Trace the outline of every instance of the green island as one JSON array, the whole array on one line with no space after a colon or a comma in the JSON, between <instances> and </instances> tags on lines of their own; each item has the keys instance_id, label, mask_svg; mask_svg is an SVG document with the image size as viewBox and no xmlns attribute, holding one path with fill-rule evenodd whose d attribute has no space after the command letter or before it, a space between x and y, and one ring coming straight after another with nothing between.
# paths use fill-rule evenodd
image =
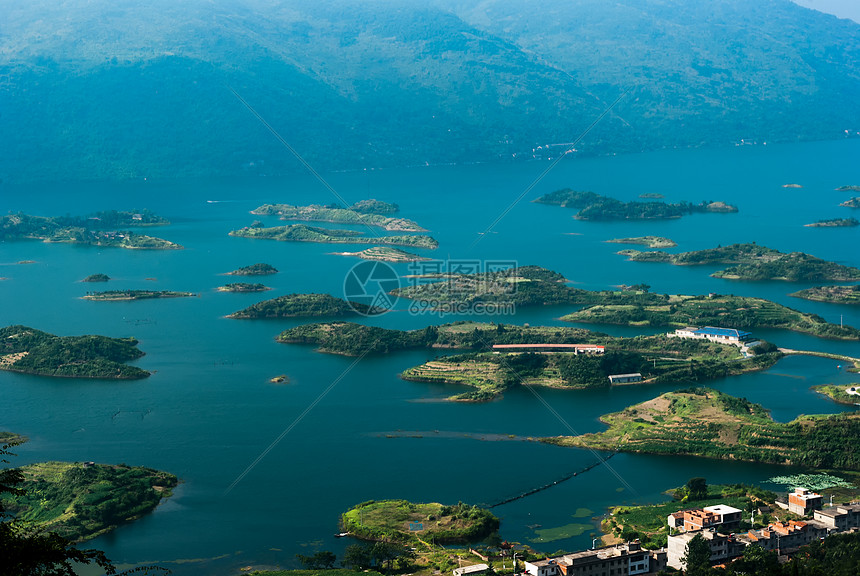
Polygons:
<instances>
[{"instance_id":1,"label":"green island","mask_svg":"<svg viewBox=\"0 0 860 576\"><path fill-rule=\"evenodd\" d=\"M466 385L476 390L449 397L455 401L485 401L497 398L507 390L520 385L553 387L570 390L654 383L676 383L699 382L769 368L783 356L778 351L766 352L745 359L736 346L677 339L660 335L629 338L613 338L607 336L598 340L606 351L601 354L562 352L520 353L476 352L439 358L400 373L401 378L411 381ZM640 379L632 383L610 384L609 375L639 373Z\"/></svg>"},{"instance_id":2,"label":"green island","mask_svg":"<svg viewBox=\"0 0 860 576\"><path fill-rule=\"evenodd\" d=\"M790 294L790 296L809 300L832 303L843 304L860 304L860 285L842 286L844 285L837 285L833 286L820 286L802 290Z\"/></svg>"},{"instance_id":3,"label":"green island","mask_svg":"<svg viewBox=\"0 0 860 576\"><path fill-rule=\"evenodd\" d=\"M645 236L643 237L637 237L613 239L605 241L608 243L633 244L644 245L650 248L668 248L677 246L676 242L667 238L655 236Z\"/></svg>"},{"instance_id":4,"label":"green island","mask_svg":"<svg viewBox=\"0 0 860 576\"><path fill-rule=\"evenodd\" d=\"M405 246L409 247L434 249L438 248L438 242L430 236L422 235L399 235L376 237L365 237L359 231L331 229L312 227L300 224L266 228L259 226L252 226L232 231L228 235L239 237L267 239L283 241L314 242L318 243L383 244Z\"/></svg>"},{"instance_id":5,"label":"green island","mask_svg":"<svg viewBox=\"0 0 860 576\"><path fill-rule=\"evenodd\" d=\"M328 222L343 224L360 224L379 227L389 231L416 232L422 232L426 230L413 221L408 219L391 217L390 215L400 210L396 205L374 200L365 200L346 208L334 204L324 205L297 206L286 204L265 204L250 212L255 215L278 215L283 220L313 221Z\"/></svg>"},{"instance_id":6,"label":"green island","mask_svg":"<svg viewBox=\"0 0 860 576\"><path fill-rule=\"evenodd\" d=\"M430 258L419 256L396 248L385 246L372 247L358 252L346 252L332 253L336 255L356 257L366 260L392 262L409 262L430 260Z\"/></svg>"},{"instance_id":7,"label":"green island","mask_svg":"<svg viewBox=\"0 0 860 576\"><path fill-rule=\"evenodd\" d=\"M848 413L824 416L801 416L788 423L776 423L762 406L712 389L697 388L666 393L656 398L627 408L620 412L605 415L600 419L610 427L605 432L585 434L580 436L539 438L541 442L559 445L595 449L660 454L684 455L798 466L817 469L860 470L860 452L846 449L860 441L860 414Z\"/></svg>"},{"instance_id":8,"label":"green island","mask_svg":"<svg viewBox=\"0 0 860 576\"><path fill-rule=\"evenodd\" d=\"M860 192L860 186L856 185L842 185L844 186L840 186L835 189L837 191L841 191Z\"/></svg>"},{"instance_id":9,"label":"green island","mask_svg":"<svg viewBox=\"0 0 860 576\"><path fill-rule=\"evenodd\" d=\"M721 202L704 201L698 204L683 202L673 204L662 202L625 202L589 191L576 191L569 189L561 189L537 198L534 202L578 209L580 211L573 217L580 220L597 220L601 221L616 220L671 219L694 213L730 213L738 211L737 207Z\"/></svg>"},{"instance_id":10,"label":"green island","mask_svg":"<svg viewBox=\"0 0 860 576\"><path fill-rule=\"evenodd\" d=\"M278 273L277 269L269 264L265 263L256 263L256 264L245 266L227 273L226 275L250 276L257 275L268 275Z\"/></svg>"},{"instance_id":11,"label":"green island","mask_svg":"<svg viewBox=\"0 0 860 576\"><path fill-rule=\"evenodd\" d=\"M0 431L0 446L15 445L23 443L29 439L19 434L14 433L5 431Z\"/></svg>"},{"instance_id":12,"label":"green island","mask_svg":"<svg viewBox=\"0 0 860 576\"><path fill-rule=\"evenodd\" d=\"M57 533L64 537L77 542L88 540L108 532L120 525L130 522L152 511L162 499L170 496L178 481L174 475L149 468L85 463L47 462L24 466L19 469L24 475L24 495L4 497L3 504L11 514L28 526Z\"/></svg>"},{"instance_id":13,"label":"green island","mask_svg":"<svg viewBox=\"0 0 860 576\"><path fill-rule=\"evenodd\" d=\"M127 289L129 290L113 290L97 292L89 292L81 299L96 301L125 301L151 299L170 298L191 297L196 295L190 292L184 292L160 290L161 291L151 290Z\"/></svg>"},{"instance_id":14,"label":"green island","mask_svg":"<svg viewBox=\"0 0 860 576\"><path fill-rule=\"evenodd\" d=\"M839 206L851 208L860 208L860 197L853 197L848 200L839 204Z\"/></svg>"},{"instance_id":15,"label":"green island","mask_svg":"<svg viewBox=\"0 0 860 576\"><path fill-rule=\"evenodd\" d=\"M854 227L860 225L860 221L855 218L833 218L816 221L816 222L804 225L806 227Z\"/></svg>"},{"instance_id":16,"label":"green island","mask_svg":"<svg viewBox=\"0 0 860 576\"><path fill-rule=\"evenodd\" d=\"M852 405L860 404L860 384L852 386L842 385L825 384L811 387L811 389L819 393L828 397L839 404ZM859 392L856 394L849 394L849 390L855 392Z\"/></svg>"},{"instance_id":17,"label":"green island","mask_svg":"<svg viewBox=\"0 0 860 576\"><path fill-rule=\"evenodd\" d=\"M825 338L860 339L860 329L829 323L819 316L800 312L767 300L751 297L712 295L695 296L654 294L644 290L588 291L568 286L561 274L536 266L525 266L488 273L470 274L446 274L427 276L421 278L440 281L407 286L394 291L397 296L430 303L442 310L447 306L468 306L478 303L508 303L518 306L570 304L586 307L561 318L566 321L641 326L652 325L682 327L692 325L746 329L753 328L778 328L806 333Z\"/></svg>"},{"instance_id":18,"label":"green island","mask_svg":"<svg viewBox=\"0 0 860 576\"><path fill-rule=\"evenodd\" d=\"M217 287L216 290L220 292L236 292L240 293L259 292L271 290L271 288L259 283L231 283Z\"/></svg>"},{"instance_id":19,"label":"green island","mask_svg":"<svg viewBox=\"0 0 860 576\"><path fill-rule=\"evenodd\" d=\"M132 338L112 338L94 335L61 337L20 325L14 325L0 329L0 370L48 376L78 378L121 379L138 379L148 377L150 372L124 363L141 357L145 354L137 348L138 341Z\"/></svg>"},{"instance_id":20,"label":"green island","mask_svg":"<svg viewBox=\"0 0 860 576\"><path fill-rule=\"evenodd\" d=\"M168 221L147 211L135 212L124 212L110 211L97 213L87 217L42 217L18 213L0 217L0 240L38 239L47 242L69 243L108 247L118 247L130 249L182 249L180 245L163 239L127 231L117 231L116 227L166 225Z\"/></svg>"},{"instance_id":21,"label":"green island","mask_svg":"<svg viewBox=\"0 0 860 576\"><path fill-rule=\"evenodd\" d=\"M326 294L290 294L263 301L227 316L227 318L238 319L282 318L299 317L334 317L373 313L373 309L369 306L362 304L348 301Z\"/></svg>"},{"instance_id":22,"label":"green island","mask_svg":"<svg viewBox=\"0 0 860 576\"><path fill-rule=\"evenodd\" d=\"M82 282L106 282L112 279L106 274L100 273L96 273L98 274L93 274L89 276L82 280Z\"/></svg>"},{"instance_id":23,"label":"green island","mask_svg":"<svg viewBox=\"0 0 860 576\"><path fill-rule=\"evenodd\" d=\"M718 278L759 281L764 280L779 280L795 282L835 281L840 282L860 280L860 269L831 262L800 252L786 253L753 243L746 243L675 254L658 251L654 252L646 252L634 250L623 250L617 253L627 256L628 260L640 262L664 262L676 265L704 265L713 264L734 265L724 270L714 272L711 276Z\"/></svg>"},{"instance_id":24,"label":"green island","mask_svg":"<svg viewBox=\"0 0 860 576\"><path fill-rule=\"evenodd\" d=\"M341 516L341 526L344 531L360 539L380 541L391 541L415 544L432 541L438 544L475 542L485 538L499 530L499 519L486 509L462 503L455 505L445 505L437 503L412 503L405 500L388 500L374 501L370 500L357 505L351 508ZM421 530L410 530L410 524L421 524Z\"/></svg>"}]
</instances>

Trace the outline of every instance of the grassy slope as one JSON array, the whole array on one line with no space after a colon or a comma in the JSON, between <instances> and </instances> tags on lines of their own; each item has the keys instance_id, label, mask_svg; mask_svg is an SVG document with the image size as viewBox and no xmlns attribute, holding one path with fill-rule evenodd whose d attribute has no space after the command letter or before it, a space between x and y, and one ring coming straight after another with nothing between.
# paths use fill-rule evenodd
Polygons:
<instances>
[{"instance_id":1,"label":"grassy slope","mask_svg":"<svg viewBox=\"0 0 860 576\"><path fill-rule=\"evenodd\" d=\"M802 416L787 424L774 422L763 407L707 388L668 393L651 400L601 418L610 428L604 432L571 437L543 438L545 442L566 446L588 447L597 449L666 454L680 454L740 460L860 471L860 451L857 447L860 436L860 414L844 414L829 416Z\"/></svg>"}]
</instances>

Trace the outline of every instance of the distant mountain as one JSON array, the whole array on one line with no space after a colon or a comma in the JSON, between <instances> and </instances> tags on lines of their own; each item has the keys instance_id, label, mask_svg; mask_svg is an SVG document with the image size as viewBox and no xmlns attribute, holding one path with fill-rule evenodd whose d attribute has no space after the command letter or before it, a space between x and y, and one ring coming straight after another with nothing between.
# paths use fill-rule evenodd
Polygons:
<instances>
[{"instance_id":1,"label":"distant mountain","mask_svg":"<svg viewBox=\"0 0 860 576\"><path fill-rule=\"evenodd\" d=\"M288 172L302 167L232 92L236 92L318 170L433 163L483 161L558 154L570 142L627 89L631 91L577 148L586 153L622 152L663 147L733 143L743 138L769 141L832 138L860 129L860 25L799 7L787 0L713 0L704 4L677 0L545 0L538 6L514 0L437 0L429 6L405 0L324 2L243 0L229 2L102 0L6 0L0 26L0 178L11 180Z\"/></svg>"}]
</instances>

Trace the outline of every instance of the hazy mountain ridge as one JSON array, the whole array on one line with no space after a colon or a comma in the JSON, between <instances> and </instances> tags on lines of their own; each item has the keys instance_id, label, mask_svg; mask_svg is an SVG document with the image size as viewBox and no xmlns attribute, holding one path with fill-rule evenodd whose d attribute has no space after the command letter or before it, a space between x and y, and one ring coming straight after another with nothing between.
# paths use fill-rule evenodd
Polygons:
<instances>
[{"instance_id":1,"label":"hazy mountain ridge","mask_svg":"<svg viewBox=\"0 0 860 576\"><path fill-rule=\"evenodd\" d=\"M297 170L299 165L229 91L233 88L314 165L323 170L428 163L482 161L528 155L536 145L571 141L626 88L632 91L579 147L586 152L602 153L707 143L727 144L742 138L784 140L838 137L842 129L860 128L860 26L777 0L750 3L722 0L701 5L680 0L546 1L538 11L511 0L442 0L421 9L409 2L339 2L336 9L322 3L295 2L285 5L253 0L224 3L136 4L130 0L57 3L13 1L0 29L0 138L12 144L0 162L0 177L7 179L165 176L260 171L267 173Z\"/></svg>"}]
</instances>

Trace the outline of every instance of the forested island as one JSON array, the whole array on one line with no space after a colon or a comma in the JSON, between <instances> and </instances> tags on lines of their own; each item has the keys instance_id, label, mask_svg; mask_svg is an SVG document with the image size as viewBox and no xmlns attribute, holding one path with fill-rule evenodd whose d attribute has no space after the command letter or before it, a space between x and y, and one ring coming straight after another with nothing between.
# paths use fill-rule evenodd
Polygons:
<instances>
[{"instance_id":1,"label":"forested island","mask_svg":"<svg viewBox=\"0 0 860 576\"><path fill-rule=\"evenodd\" d=\"M854 208L860 208L860 197L853 197L848 200L839 204L839 205L843 207Z\"/></svg>"},{"instance_id":2,"label":"forested island","mask_svg":"<svg viewBox=\"0 0 860 576\"><path fill-rule=\"evenodd\" d=\"M840 186L835 189L837 191L841 191L860 192L860 186L856 185L842 185L844 186Z\"/></svg>"},{"instance_id":3,"label":"forested island","mask_svg":"<svg viewBox=\"0 0 860 576\"><path fill-rule=\"evenodd\" d=\"M747 329L752 328L776 328L797 331L827 338L860 339L860 329L829 323L819 316L800 312L770 301L752 297L713 295L704 296L655 294L644 290L590 291L568 286L561 274L536 266L525 266L488 273L435 275L424 277L439 281L405 287L395 291L396 296L431 303L438 308L471 306L476 303L512 303L517 306L561 304L582 305L586 307L561 318L566 321L644 326L651 325L682 327L692 325Z\"/></svg>"},{"instance_id":4,"label":"forested island","mask_svg":"<svg viewBox=\"0 0 860 576\"><path fill-rule=\"evenodd\" d=\"M315 242L319 243L382 244L434 249L438 247L438 242L431 237L424 235L399 235L375 237L362 236L362 232L342 229L333 229L312 227L300 224L266 228L259 226L252 226L232 231L228 234L235 237L269 239L281 241Z\"/></svg>"},{"instance_id":5,"label":"forested island","mask_svg":"<svg viewBox=\"0 0 860 576\"><path fill-rule=\"evenodd\" d=\"M129 231L117 231L116 227L166 225L168 221L147 211L135 212L124 212L110 211L97 213L86 217L49 217L33 216L21 213L0 216L0 240L36 239L50 242L69 243L135 249L181 249L182 246L163 239L139 234Z\"/></svg>"},{"instance_id":6,"label":"forested island","mask_svg":"<svg viewBox=\"0 0 860 576\"><path fill-rule=\"evenodd\" d=\"M287 204L265 204L250 212L256 215L278 215L283 220L316 221L346 224L360 224L379 227L389 231L416 232L422 232L426 230L413 221L403 218L396 218L389 215L399 211L399 207L395 204L391 204L375 200L364 200L347 208L334 204L324 205L295 206Z\"/></svg>"},{"instance_id":7,"label":"forested island","mask_svg":"<svg viewBox=\"0 0 860 576\"><path fill-rule=\"evenodd\" d=\"M803 226L807 227L854 227L860 225L860 221L855 218L834 218L830 219L826 219L817 221Z\"/></svg>"},{"instance_id":8,"label":"forested island","mask_svg":"<svg viewBox=\"0 0 860 576\"><path fill-rule=\"evenodd\" d=\"M58 377L116 379L136 379L148 377L150 372L124 363L141 357L145 354L137 348L138 341L133 338L112 338L94 335L80 336L57 336L21 325L15 325L0 329L0 369L24 373Z\"/></svg>"},{"instance_id":9,"label":"forested island","mask_svg":"<svg viewBox=\"0 0 860 576\"><path fill-rule=\"evenodd\" d=\"M566 446L586 447L591 449L696 456L798 466L822 469L860 470L860 452L848 448L856 445L860 439L860 414L848 413L826 416L801 416L788 423L774 422L766 409L743 398L736 398L712 389L697 388L668 393L601 418L609 427L608 431L571 437L540 438L542 442Z\"/></svg>"},{"instance_id":10,"label":"forested island","mask_svg":"<svg viewBox=\"0 0 860 576\"><path fill-rule=\"evenodd\" d=\"M256 263L256 264L245 266L227 273L227 275L251 276L258 275L268 275L278 273L277 269L271 265L266 263Z\"/></svg>"},{"instance_id":11,"label":"forested island","mask_svg":"<svg viewBox=\"0 0 860 576\"><path fill-rule=\"evenodd\" d=\"M106 274L100 273L96 273L98 274L93 274L83 279L82 282L107 282L112 279Z\"/></svg>"},{"instance_id":12,"label":"forested island","mask_svg":"<svg viewBox=\"0 0 860 576\"><path fill-rule=\"evenodd\" d=\"M231 283L217 287L216 290L220 292L225 292L248 293L259 292L271 290L271 288L259 283Z\"/></svg>"},{"instance_id":13,"label":"forested island","mask_svg":"<svg viewBox=\"0 0 860 576\"><path fill-rule=\"evenodd\" d=\"M646 236L642 237L621 238L606 240L607 243L633 244L644 245L650 248L668 248L677 246L676 242L668 238L653 236Z\"/></svg>"},{"instance_id":14,"label":"forested island","mask_svg":"<svg viewBox=\"0 0 860 576\"><path fill-rule=\"evenodd\" d=\"M127 290L115 290L96 292L89 292L81 299L96 301L125 301L151 299L191 297L196 295L190 292L166 291L129 289Z\"/></svg>"},{"instance_id":15,"label":"forested island","mask_svg":"<svg viewBox=\"0 0 860 576\"><path fill-rule=\"evenodd\" d=\"M371 500L357 505L351 508L341 516L341 528L352 536L366 540L419 544L419 540L430 541L440 544L467 543L479 541L496 532L499 527L499 519L486 509L462 503L455 505L445 505L437 503L414 503L403 500L387 500L375 501ZM410 524L420 523L423 527L419 533L410 529Z\"/></svg>"},{"instance_id":16,"label":"forested island","mask_svg":"<svg viewBox=\"0 0 860 576\"><path fill-rule=\"evenodd\" d=\"M683 202L673 204L662 202L625 202L589 191L577 191L569 189L562 189L543 195L533 202L580 209L574 217L581 220L597 220L601 221L616 220L671 219L694 213L729 213L738 211L737 207L721 202L704 201L698 204Z\"/></svg>"},{"instance_id":17,"label":"forested island","mask_svg":"<svg viewBox=\"0 0 860 576\"><path fill-rule=\"evenodd\" d=\"M789 294L791 296L814 301L842 304L860 304L860 285L852 285L848 286L840 285L832 286L820 286L802 290Z\"/></svg>"},{"instance_id":18,"label":"forested island","mask_svg":"<svg viewBox=\"0 0 860 576\"><path fill-rule=\"evenodd\" d=\"M860 280L860 269L828 261L800 252L786 253L753 243L743 243L709 249L673 254L660 251L646 252L635 250L623 250L619 252L630 260L640 262L663 262L678 265L696 265L719 264L734 266L712 273L712 277L742 280L779 280L795 282L837 281L842 282Z\"/></svg>"},{"instance_id":19,"label":"forested island","mask_svg":"<svg viewBox=\"0 0 860 576\"><path fill-rule=\"evenodd\" d=\"M290 294L261 302L227 316L228 318L239 319L282 318L299 317L332 317L351 316L359 314L373 314L372 308L366 305L337 298L328 294Z\"/></svg>"},{"instance_id":20,"label":"forested island","mask_svg":"<svg viewBox=\"0 0 860 576\"><path fill-rule=\"evenodd\" d=\"M178 481L175 475L149 468L87 463L44 462L25 466L19 469L24 475L23 495L5 498L3 503L8 511L29 527L55 532L66 538L78 542L91 539L110 531L120 525L137 519L153 510L163 498L169 497Z\"/></svg>"},{"instance_id":21,"label":"forested island","mask_svg":"<svg viewBox=\"0 0 860 576\"><path fill-rule=\"evenodd\" d=\"M373 247L357 252L347 252L333 253L336 255L356 257L366 260L392 262L408 262L429 260L429 258L420 256L392 247Z\"/></svg>"}]
</instances>

